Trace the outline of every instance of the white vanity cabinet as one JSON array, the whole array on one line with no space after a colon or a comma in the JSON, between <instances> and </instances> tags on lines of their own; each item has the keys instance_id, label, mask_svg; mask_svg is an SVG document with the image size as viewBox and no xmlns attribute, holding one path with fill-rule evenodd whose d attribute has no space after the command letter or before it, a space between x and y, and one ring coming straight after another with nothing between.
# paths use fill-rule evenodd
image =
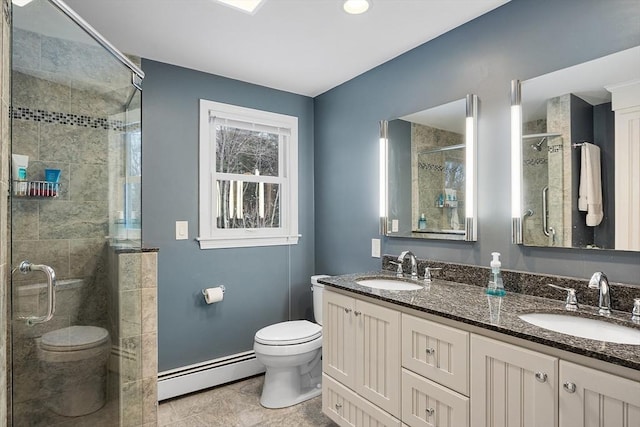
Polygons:
<instances>
[{"instance_id":1,"label":"white vanity cabinet","mask_svg":"<svg viewBox=\"0 0 640 427\"><path fill-rule=\"evenodd\" d=\"M472 427L516 426L603 427L640 427L640 383L624 378L509 344L472 334L471 339L471 411Z\"/></svg>"},{"instance_id":2,"label":"white vanity cabinet","mask_svg":"<svg viewBox=\"0 0 640 427\"><path fill-rule=\"evenodd\" d=\"M403 307L388 308L325 288L323 296L323 412L340 426L371 427L640 427L640 382L572 363L544 353L545 346L536 346L541 352L466 331L463 323L458 329L443 319L443 324L408 313Z\"/></svg>"},{"instance_id":3,"label":"white vanity cabinet","mask_svg":"<svg viewBox=\"0 0 640 427\"><path fill-rule=\"evenodd\" d=\"M398 419L400 418L400 381L401 377L400 362L400 312L373 304L348 296L329 291L325 288L323 295L323 372L355 393ZM350 425L341 423L333 419L341 425ZM328 408L324 403L323 407Z\"/></svg>"},{"instance_id":4,"label":"white vanity cabinet","mask_svg":"<svg viewBox=\"0 0 640 427\"><path fill-rule=\"evenodd\" d=\"M640 427L640 383L562 360L560 360L559 389L559 414L560 427L586 427L595 426L618 427Z\"/></svg>"},{"instance_id":5,"label":"white vanity cabinet","mask_svg":"<svg viewBox=\"0 0 640 427\"><path fill-rule=\"evenodd\" d=\"M558 391L558 359L553 357L492 339L472 334L471 339L471 416L473 427L522 426L549 427L558 426L558 405L557 401Z\"/></svg>"}]
</instances>

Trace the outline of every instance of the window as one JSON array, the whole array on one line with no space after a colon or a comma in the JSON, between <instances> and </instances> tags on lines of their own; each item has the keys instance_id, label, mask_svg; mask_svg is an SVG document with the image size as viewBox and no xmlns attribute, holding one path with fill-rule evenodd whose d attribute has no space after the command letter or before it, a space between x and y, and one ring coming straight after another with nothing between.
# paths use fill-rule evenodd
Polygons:
<instances>
[{"instance_id":1,"label":"window","mask_svg":"<svg viewBox=\"0 0 640 427\"><path fill-rule=\"evenodd\" d=\"M297 178L297 118L290 116L219 103L200 99L200 166L199 193L200 197L199 240L201 249L296 244L298 239Z\"/></svg>"}]
</instances>

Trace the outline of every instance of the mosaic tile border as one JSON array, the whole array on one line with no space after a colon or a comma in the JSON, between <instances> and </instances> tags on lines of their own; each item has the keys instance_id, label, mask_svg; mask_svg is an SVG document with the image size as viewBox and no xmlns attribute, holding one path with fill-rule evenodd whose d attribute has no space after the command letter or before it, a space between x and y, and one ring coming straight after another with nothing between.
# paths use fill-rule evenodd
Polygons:
<instances>
[{"instance_id":1,"label":"mosaic tile border","mask_svg":"<svg viewBox=\"0 0 640 427\"><path fill-rule=\"evenodd\" d=\"M444 172L445 168L443 165L438 165L427 163L422 162L418 162L418 167L425 170L429 171Z\"/></svg>"},{"instance_id":2,"label":"mosaic tile border","mask_svg":"<svg viewBox=\"0 0 640 427\"><path fill-rule=\"evenodd\" d=\"M93 117L89 116L58 112L52 112L44 110L21 107L16 107L11 109L11 116L13 119L57 124L117 131L133 131L140 127L139 123L126 124L123 120L111 120L107 118Z\"/></svg>"},{"instance_id":3,"label":"mosaic tile border","mask_svg":"<svg viewBox=\"0 0 640 427\"><path fill-rule=\"evenodd\" d=\"M544 158L539 158L537 159L528 159L523 162L525 166L537 166L544 165L548 164L548 159Z\"/></svg>"}]
</instances>

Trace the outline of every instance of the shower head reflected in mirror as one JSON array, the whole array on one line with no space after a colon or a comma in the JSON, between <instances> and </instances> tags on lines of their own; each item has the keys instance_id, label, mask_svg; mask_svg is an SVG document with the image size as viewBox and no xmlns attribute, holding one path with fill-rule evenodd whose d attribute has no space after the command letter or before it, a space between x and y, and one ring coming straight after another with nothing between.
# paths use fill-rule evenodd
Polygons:
<instances>
[{"instance_id":1,"label":"shower head reflected in mirror","mask_svg":"<svg viewBox=\"0 0 640 427\"><path fill-rule=\"evenodd\" d=\"M535 150L539 152L540 152L542 148L541 147L543 143L547 140L547 137L545 136L536 144L532 144L530 147Z\"/></svg>"},{"instance_id":2,"label":"shower head reflected in mirror","mask_svg":"<svg viewBox=\"0 0 640 427\"><path fill-rule=\"evenodd\" d=\"M563 135L561 133L549 132L547 133L541 133L522 135L522 139L536 139L540 138L539 142L529 145L532 149L539 152L542 151L542 145L550 138L558 137Z\"/></svg>"}]
</instances>

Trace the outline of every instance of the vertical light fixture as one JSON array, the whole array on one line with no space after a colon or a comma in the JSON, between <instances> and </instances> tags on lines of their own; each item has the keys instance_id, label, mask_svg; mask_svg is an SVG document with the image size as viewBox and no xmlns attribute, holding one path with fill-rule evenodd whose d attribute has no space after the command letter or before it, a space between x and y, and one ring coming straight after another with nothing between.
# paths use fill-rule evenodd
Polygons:
<instances>
[{"instance_id":1,"label":"vertical light fixture","mask_svg":"<svg viewBox=\"0 0 640 427\"><path fill-rule=\"evenodd\" d=\"M477 96L473 94L466 95L465 150L466 155L465 164L466 169L465 174L465 240L470 241L477 241L477 236L476 226L477 210L476 196L477 192L476 162L477 152L476 142L477 140Z\"/></svg>"},{"instance_id":2,"label":"vertical light fixture","mask_svg":"<svg viewBox=\"0 0 640 427\"><path fill-rule=\"evenodd\" d=\"M512 228L512 243L517 244L522 244L521 195L522 167L522 154L521 150L522 132L521 87L519 80L512 80L511 83L511 206Z\"/></svg>"},{"instance_id":3,"label":"vertical light fixture","mask_svg":"<svg viewBox=\"0 0 640 427\"><path fill-rule=\"evenodd\" d=\"M388 135L388 122L384 120L380 122L379 153L379 205L380 227L380 234L385 235L387 230L387 223L386 219L387 215L387 157Z\"/></svg>"}]
</instances>

